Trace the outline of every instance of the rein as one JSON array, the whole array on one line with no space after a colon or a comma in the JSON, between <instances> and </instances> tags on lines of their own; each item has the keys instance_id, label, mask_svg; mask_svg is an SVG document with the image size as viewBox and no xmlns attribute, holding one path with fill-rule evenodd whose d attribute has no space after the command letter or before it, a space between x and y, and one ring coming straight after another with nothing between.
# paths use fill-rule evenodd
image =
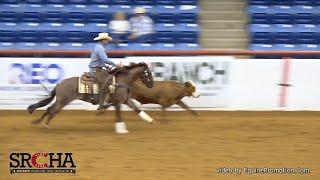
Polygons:
<instances>
[{"instance_id":1,"label":"rein","mask_svg":"<svg viewBox=\"0 0 320 180\"><path fill-rule=\"evenodd\" d=\"M129 90L130 92L131 88L129 86L123 83L116 83L114 84L113 82L109 82L109 79L111 79L116 76L116 74L120 71L119 67L117 70L116 68L116 71L109 75L107 80L106 84L111 85L113 85L117 87L118 88L125 88Z\"/></svg>"},{"instance_id":2,"label":"rein","mask_svg":"<svg viewBox=\"0 0 320 180\"><path fill-rule=\"evenodd\" d=\"M130 92L131 88L127 85L122 83L118 83L115 85L119 88L125 88L129 90Z\"/></svg>"},{"instance_id":3,"label":"rein","mask_svg":"<svg viewBox=\"0 0 320 180\"><path fill-rule=\"evenodd\" d=\"M132 89L129 86L123 83L116 83L114 84L113 82L109 82L110 77L111 79L117 75L117 73L118 73L122 70L124 69L118 68L113 72L111 72L113 73L109 75L107 80L106 84L111 85L113 85L117 87L118 88L124 88L128 89L129 92ZM140 64L136 64L132 66L127 68L127 69L124 70L128 71L133 68L140 66ZM129 72L125 72L123 73L127 73Z\"/></svg>"}]
</instances>

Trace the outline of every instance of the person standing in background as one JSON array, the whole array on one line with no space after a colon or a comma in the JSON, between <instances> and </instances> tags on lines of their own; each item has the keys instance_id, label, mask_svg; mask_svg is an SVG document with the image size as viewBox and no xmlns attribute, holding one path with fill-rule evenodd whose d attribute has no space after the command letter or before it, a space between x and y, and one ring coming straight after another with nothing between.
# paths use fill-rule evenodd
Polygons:
<instances>
[{"instance_id":1,"label":"person standing in background","mask_svg":"<svg viewBox=\"0 0 320 180\"><path fill-rule=\"evenodd\" d=\"M147 15L147 10L141 7L137 7L134 11L134 16L130 18L131 29L131 33L129 37L129 39L131 42L138 43L147 43L151 41L154 33L154 23L152 19L148 16Z\"/></svg>"},{"instance_id":2,"label":"person standing in background","mask_svg":"<svg viewBox=\"0 0 320 180\"><path fill-rule=\"evenodd\" d=\"M109 27L111 35L112 36L114 40L113 40L116 44L124 42L127 42L128 37L130 29L130 22L126 19L126 15L125 14L121 12L117 12L109 23Z\"/></svg>"}]
</instances>

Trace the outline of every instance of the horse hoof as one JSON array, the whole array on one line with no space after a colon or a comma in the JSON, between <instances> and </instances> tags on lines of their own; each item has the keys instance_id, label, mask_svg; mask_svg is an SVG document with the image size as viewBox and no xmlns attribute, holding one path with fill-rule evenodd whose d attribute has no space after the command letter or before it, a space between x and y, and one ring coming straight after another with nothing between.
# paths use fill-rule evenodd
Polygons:
<instances>
[{"instance_id":1,"label":"horse hoof","mask_svg":"<svg viewBox=\"0 0 320 180\"><path fill-rule=\"evenodd\" d=\"M101 106L98 106L97 110L99 111L104 109L103 106L99 105Z\"/></svg>"},{"instance_id":2,"label":"horse hoof","mask_svg":"<svg viewBox=\"0 0 320 180\"><path fill-rule=\"evenodd\" d=\"M98 110L103 110L109 108L112 104L113 103L109 103L104 105L99 105L97 109Z\"/></svg>"},{"instance_id":3,"label":"horse hoof","mask_svg":"<svg viewBox=\"0 0 320 180\"><path fill-rule=\"evenodd\" d=\"M148 115L148 114L143 111L142 110L139 114L140 118L145 121L151 123L155 120Z\"/></svg>"},{"instance_id":4,"label":"horse hoof","mask_svg":"<svg viewBox=\"0 0 320 180\"><path fill-rule=\"evenodd\" d=\"M41 123L41 124L44 128L49 129L49 125L44 123Z\"/></svg>"},{"instance_id":5,"label":"horse hoof","mask_svg":"<svg viewBox=\"0 0 320 180\"><path fill-rule=\"evenodd\" d=\"M103 110L101 110L95 114L98 116L99 116L103 115L105 111Z\"/></svg>"},{"instance_id":6,"label":"horse hoof","mask_svg":"<svg viewBox=\"0 0 320 180\"><path fill-rule=\"evenodd\" d=\"M124 130L118 131L116 129L116 133L119 134L128 134L130 132L128 130Z\"/></svg>"},{"instance_id":7,"label":"horse hoof","mask_svg":"<svg viewBox=\"0 0 320 180\"><path fill-rule=\"evenodd\" d=\"M27 109L27 111L30 113L28 114L32 114L34 110L30 105Z\"/></svg>"},{"instance_id":8,"label":"horse hoof","mask_svg":"<svg viewBox=\"0 0 320 180\"><path fill-rule=\"evenodd\" d=\"M29 114L32 114L33 112L33 110L28 108L27 110Z\"/></svg>"},{"instance_id":9,"label":"horse hoof","mask_svg":"<svg viewBox=\"0 0 320 180\"><path fill-rule=\"evenodd\" d=\"M153 120L148 123L150 124L158 124L159 122L155 120Z\"/></svg>"}]
</instances>

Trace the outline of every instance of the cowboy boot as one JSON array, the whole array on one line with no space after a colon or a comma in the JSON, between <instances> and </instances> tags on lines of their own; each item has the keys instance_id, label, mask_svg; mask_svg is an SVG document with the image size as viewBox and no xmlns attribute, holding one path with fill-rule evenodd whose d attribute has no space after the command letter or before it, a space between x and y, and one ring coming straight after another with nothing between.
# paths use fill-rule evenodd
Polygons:
<instances>
[{"instance_id":1,"label":"cowboy boot","mask_svg":"<svg viewBox=\"0 0 320 180\"><path fill-rule=\"evenodd\" d=\"M110 100L108 93L106 98L101 97L99 97L103 99L101 104L101 100L100 98L99 108L98 106L97 110L101 110L106 109L112 105L112 102L111 104Z\"/></svg>"}]
</instances>

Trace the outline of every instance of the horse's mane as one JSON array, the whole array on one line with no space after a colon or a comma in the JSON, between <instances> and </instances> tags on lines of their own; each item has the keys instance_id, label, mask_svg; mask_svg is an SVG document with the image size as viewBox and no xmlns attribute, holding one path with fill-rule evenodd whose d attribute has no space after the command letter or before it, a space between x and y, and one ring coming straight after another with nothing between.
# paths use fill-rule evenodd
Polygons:
<instances>
[{"instance_id":1,"label":"horse's mane","mask_svg":"<svg viewBox=\"0 0 320 180\"><path fill-rule=\"evenodd\" d=\"M126 69L129 70L136 67L143 66L147 66L147 64L143 62L138 62L140 63L130 63L129 66L125 66Z\"/></svg>"},{"instance_id":2,"label":"horse's mane","mask_svg":"<svg viewBox=\"0 0 320 180\"><path fill-rule=\"evenodd\" d=\"M111 70L111 74L127 73L128 73L128 71L136 67L145 66L147 66L147 64L143 62L139 62L141 63L131 63L127 66L119 67L112 71Z\"/></svg>"}]
</instances>

